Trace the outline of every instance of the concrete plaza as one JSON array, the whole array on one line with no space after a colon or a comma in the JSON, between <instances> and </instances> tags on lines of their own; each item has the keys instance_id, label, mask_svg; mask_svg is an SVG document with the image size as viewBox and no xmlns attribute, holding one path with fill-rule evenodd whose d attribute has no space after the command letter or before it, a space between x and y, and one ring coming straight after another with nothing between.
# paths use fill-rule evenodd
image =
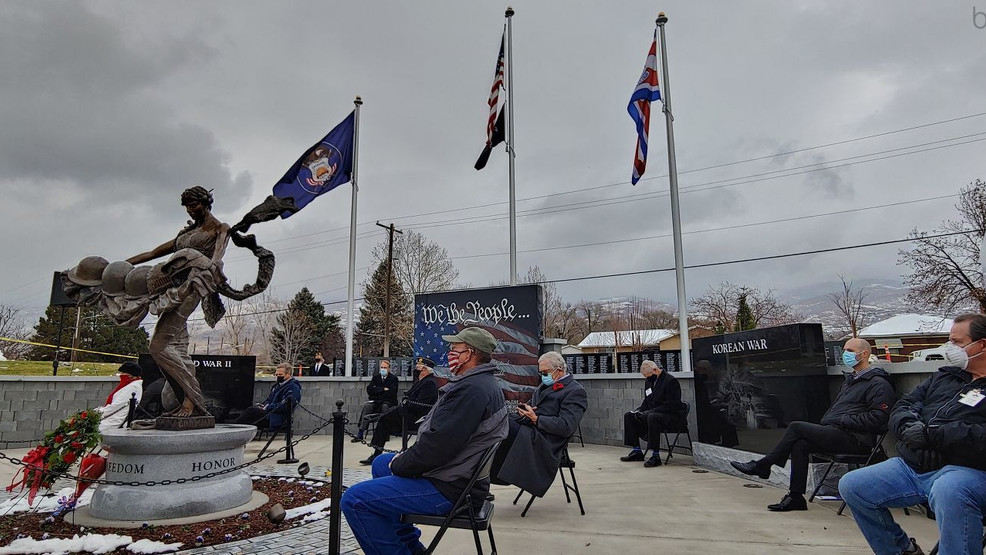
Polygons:
<instances>
[{"instance_id":1,"label":"concrete plaza","mask_svg":"<svg viewBox=\"0 0 986 555\"><path fill-rule=\"evenodd\" d=\"M587 514L581 517L575 500L568 505L558 479L544 498L536 500L526 518L520 516L526 497L516 506L511 504L517 488L494 485L495 501L494 531L500 554L536 551L540 554L673 554L871 553L847 510L843 516L836 515L838 501L812 502L807 512L769 513L764 506L780 499L784 492L771 487L747 487L754 482L693 467L689 456L676 455L668 466L644 468L641 463L623 463L618 460L626 449L587 444L585 448L575 445L570 449ZM327 553L328 525L327 519L272 536L210 548L191 550L187 553L259 553L274 549L282 553ZM323 475L331 460L331 436L315 436L296 446L296 457L314 467L311 476ZM928 551L938 538L934 522L915 512L907 516L895 510L895 518ZM368 468L357 462L369 453L368 447L345 441L346 484L368 476ZM442 540L438 552L461 554L474 552L472 536L468 531L453 530ZM253 472L295 475L296 465L272 465L269 458ZM17 467L0 460L0 484L8 484ZM343 534L343 553L360 553L347 527ZM254 458L264 444L255 440L248 445L247 458ZM8 456L22 456L26 449L3 449ZM435 528L423 528L424 540L434 537ZM483 534L484 550L489 551L488 538Z\"/></svg>"}]
</instances>

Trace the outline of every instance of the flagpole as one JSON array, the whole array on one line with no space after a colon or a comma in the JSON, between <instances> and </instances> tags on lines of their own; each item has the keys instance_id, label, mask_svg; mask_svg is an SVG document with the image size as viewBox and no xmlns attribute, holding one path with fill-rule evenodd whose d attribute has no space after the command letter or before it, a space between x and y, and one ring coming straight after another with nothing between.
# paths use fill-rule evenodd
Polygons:
<instances>
[{"instance_id":1,"label":"flagpole","mask_svg":"<svg viewBox=\"0 0 986 555\"><path fill-rule=\"evenodd\" d=\"M360 110L363 103L361 97L357 95L354 100L355 108L353 150L351 220L349 252L348 296L346 342L345 376L353 376L353 338L355 325L354 316L354 302L356 255L357 196L358 192L358 161Z\"/></svg>"},{"instance_id":2,"label":"flagpole","mask_svg":"<svg viewBox=\"0 0 986 555\"><path fill-rule=\"evenodd\" d=\"M515 13L512 7L508 6L505 12L505 16L507 20L507 109L508 143L507 148L509 164L509 247L510 285L516 285L517 279L516 244L515 168L514 117L512 68L512 17Z\"/></svg>"},{"instance_id":3,"label":"flagpole","mask_svg":"<svg viewBox=\"0 0 986 555\"><path fill-rule=\"evenodd\" d=\"M681 359L679 367L681 371L691 371L690 346L688 331L687 310L684 275L684 270L677 176L673 127L673 114L671 108L671 98L665 32L665 25L669 18L661 11L656 20L660 35L661 57L663 84L661 95L663 99L663 109L666 119L668 159L674 254L676 273L677 295L679 318L679 336L681 344Z\"/></svg>"}]
</instances>

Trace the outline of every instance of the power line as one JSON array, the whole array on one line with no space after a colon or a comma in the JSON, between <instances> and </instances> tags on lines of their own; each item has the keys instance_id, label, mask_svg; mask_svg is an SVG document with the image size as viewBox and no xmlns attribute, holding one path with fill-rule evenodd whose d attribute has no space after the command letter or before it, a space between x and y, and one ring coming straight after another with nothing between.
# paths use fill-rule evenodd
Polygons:
<instances>
[{"instance_id":1,"label":"power line","mask_svg":"<svg viewBox=\"0 0 986 555\"><path fill-rule=\"evenodd\" d=\"M684 265L685 269L693 269L760 261L780 259L792 257L826 253L863 248L938 238L975 232L978 230L965 230L963 231L884 241L814 250L733 260L689 265ZM616 277L622 277L674 271L676 267L663 268L617 273L548 280L544 283L559 283L588 280Z\"/></svg>"}]
</instances>

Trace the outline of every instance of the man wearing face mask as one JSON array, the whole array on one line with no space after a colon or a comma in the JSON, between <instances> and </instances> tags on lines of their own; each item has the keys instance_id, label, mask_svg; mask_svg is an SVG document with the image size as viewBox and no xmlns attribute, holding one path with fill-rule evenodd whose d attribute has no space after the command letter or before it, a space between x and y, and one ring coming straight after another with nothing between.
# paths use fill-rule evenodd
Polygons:
<instances>
[{"instance_id":1,"label":"man wearing face mask","mask_svg":"<svg viewBox=\"0 0 986 555\"><path fill-rule=\"evenodd\" d=\"M368 396L368 401L363 405L360 416L358 434L351 442L358 442L363 439L372 419L392 408L397 406L398 378L390 372L390 362L386 360L381 360L378 373L373 376L366 389Z\"/></svg>"},{"instance_id":2,"label":"man wearing face mask","mask_svg":"<svg viewBox=\"0 0 986 555\"><path fill-rule=\"evenodd\" d=\"M416 422L426 414L438 399L438 388L437 381L433 373L435 362L426 357L420 357L416 359L415 369L418 379L404 394L403 400L399 406L390 409L379 418L370 443L375 450L368 458L360 461L361 464L368 465L379 455L391 435L400 435L403 431L404 423L407 419L408 430L413 430L417 428Z\"/></svg>"},{"instance_id":3,"label":"man wearing face mask","mask_svg":"<svg viewBox=\"0 0 986 555\"><path fill-rule=\"evenodd\" d=\"M562 451L570 436L574 434L587 408L587 395L585 390L567 371L565 360L559 353L550 352L540 356L538 364L542 383L534 392L529 403L522 403L517 406L516 413L510 416L508 436L501 444L494 458L491 475L496 483L503 485L512 484L541 498L546 493L558 472Z\"/></svg>"},{"instance_id":4,"label":"man wearing face mask","mask_svg":"<svg viewBox=\"0 0 986 555\"><path fill-rule=\"evenodd\" d=\"M302 393L300 382L292 377L292 366L285 362L277 365L275 372L276 383L272 387L270 392L265 402L245 409L233 423L244 424L253 424L266 415L268 419L268 425L270 430L278 430L285 424L288 413L301 402ZM291 400L289 409L289 399Z\"/></svg>"},{"instance_id":5,"label":"man wearing face mask","mask_svg":"<svg viewBox=\"0 0 986 555\"><path fill-rule=\"evenodd\" d=\"M644 390L644 399L637 409L624 414L624 444L631 447L633 451L619 460L626 462L634 462L645 461L646 450L652 450L652 455L644 464L645 468L656 467L662 464L659 451L662 430L682 424L685 416L685 407L681 401L681 390L676 378L663 371L655 361L645 360L640 367L640 373L645 377ZM647 438L647 447L641 451L640 438Z\"/></svg>"},{"instance_id":6,"label":"man wearing face mask","mask_svg":"<svg viewBox=\"0 0 986 555\"><path fill-rule=\"evenodd\" d=\"M500 384L493 375L496 368L491 358L498 342L491 333L479 327L466 327L454 335L447 335L442 338L451 344L448 353L448 363L453 375L439 391L439 398L420 425L417 442L398 455L385 454L375 458L372 465L373 479L350 486L342 497L340 505L360 546L367 555L417 554L426 552L418 528L401 522L401 515L408 513L443 515L448 513L476 470L483 453L507 436L507 410ZM489 480L476 482L471 494L474 505L481 506L489 490Z\"/></svg>"},{"instance_id":7,"label":"man wearing face mask","mask_svg":"<svg viewBox=\"0 0 986 555\"><path fill-rule=\"evenodd\" d=\"M939 551L944 554L981 554L983 512L986 508L986 404L983 400L986 390L986 314L962 314L954 319L944 356L946 365L900 400L893 408L889 425L898 438L896 446L899 456L846 474L840 482L839 489L869 545L876 554L893 553L919 554L923 552L893 519L888 508L909 506L927 502L935 514L940 534Z\"/></svg>"},{"instance_id":8,"label":"man wearing face mask","mask_svg":"<svg viewBox=\"0 0 986 555\"><path fill-rule=\"evenodd\" d=\"M791 468L789 491L780 502L766 507L771 511L807 510L807 503L804 497L811 454L815 452L841 453L867 455L874 447L877 435L886 431L891 408L898 398L888 372L869 364L870 344L863 339L853 338L845 342L843 349L843 364L851 369L835 399L818 424L801 421L791 422L775 447L761 459L744 463L732 461L731 465L744 474L755 475L765 479L769 477L773 465L783 467L790 458Z\"/></svg>"}]
</instances>

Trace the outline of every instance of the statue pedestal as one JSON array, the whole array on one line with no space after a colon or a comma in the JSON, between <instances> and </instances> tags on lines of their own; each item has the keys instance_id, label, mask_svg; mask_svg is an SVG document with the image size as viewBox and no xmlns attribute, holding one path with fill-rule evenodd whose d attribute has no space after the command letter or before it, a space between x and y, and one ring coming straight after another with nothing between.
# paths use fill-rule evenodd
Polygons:
<instances>
[{"instance_id":1,"label":"statue pedestal","mask_svg":"<svg viewBox=\"0 0 986 555\"><path fill-rule=\"evenodd\" d=\"M219 425L214 428L182 431L113 429L103 435L103 447L108 453L104 479L112 481L139 482L185 479L205 475L237 466L244 462L244 446L255 436L256 428L250 425ZM252 480L245 471L240 470L208 478L179 484L147 486L113 485L99 484L94 493L87 513L93 517L106 520L147 521L190 517L232 509L249 503L252 492Z\"/></svg>"}]
</instances>

